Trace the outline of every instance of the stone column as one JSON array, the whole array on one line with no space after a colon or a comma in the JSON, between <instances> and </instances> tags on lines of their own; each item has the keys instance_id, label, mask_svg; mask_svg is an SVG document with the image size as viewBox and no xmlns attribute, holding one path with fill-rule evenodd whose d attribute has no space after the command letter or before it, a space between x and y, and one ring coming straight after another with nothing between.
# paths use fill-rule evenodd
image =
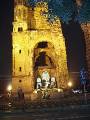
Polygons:
<instances>
[{"instance_id":1,"label":"stone column","mask_svg":"<svg viewBox=\"0 0 90 120\"><path fill-rule=\"evenodd\" d=\"M86 60L88 72L88 77L90 81L90 23L84 23L80 25L82 26L81 27L84 33L85 38L86 50Z\"/></svg>"}]
</instances>

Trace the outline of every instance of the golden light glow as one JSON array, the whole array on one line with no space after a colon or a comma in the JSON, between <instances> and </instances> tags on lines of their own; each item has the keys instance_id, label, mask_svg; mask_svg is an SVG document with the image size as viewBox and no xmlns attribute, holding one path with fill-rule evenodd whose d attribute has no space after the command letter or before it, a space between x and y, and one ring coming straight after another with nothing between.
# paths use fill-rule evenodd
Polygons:
<instances>
[{"instance_id":1,"label":"golden light glow","mask_svg":"<svg viewBox=\"0 0 90 120\"><path fill-rule=\"evenodd\" d=\"M68 84L69 87L72 87L73 85L71 81L69 81Z\"/></svg>"},{"instance_id":2,"label":"golden light glow","mask_svg":"<svg viewBox=\"0 0 90 120\"><path fill-rule=\"evenodd\" d=\"M7 91L11 91L12 90L12 86L10 85L7 86Z\"/></svg>"},{"instance_id":3,"label":"golden light glow","mask_svg":"<svg viewBox=\"0 0 90 120\"><path fill-rule=\"evenodd\" d=\"M34 90L34 93L37 94L37 90Z\"/></svg>"},{"instance_id":4,"label":"golden light glow","mask_svg":"<svg viewBox=\"0 0 90 120\"><path fill-rule=\"evenodd\" d=\"M63 92L63 90L62 89L58 89L58 92Z\"/></svg>"}]
</instances>

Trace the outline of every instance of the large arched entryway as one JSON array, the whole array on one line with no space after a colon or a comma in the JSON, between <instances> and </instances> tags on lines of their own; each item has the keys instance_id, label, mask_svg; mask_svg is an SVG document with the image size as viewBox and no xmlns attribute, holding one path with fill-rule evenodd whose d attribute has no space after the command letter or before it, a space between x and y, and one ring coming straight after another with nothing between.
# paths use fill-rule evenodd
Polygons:
<instances>
[{"instance_id":1,"label":"large arched entryway","mask_svg":"<svg viewBox=\"0 0 90 120\"><path fill-rule=\"evenodd\" d=\"M55 50L53 45L51 43L44 41L45 42L40 42L35 46L34 53L34 69L33 67L34 73L34 81L35 79L34 84L34 88L36 89L40 89L40 88L44 89L49 88L49 89L56 88L57 86L56 75L56 71L55 73L56 69L55 54Z\"/></svg>"}]
</instances>

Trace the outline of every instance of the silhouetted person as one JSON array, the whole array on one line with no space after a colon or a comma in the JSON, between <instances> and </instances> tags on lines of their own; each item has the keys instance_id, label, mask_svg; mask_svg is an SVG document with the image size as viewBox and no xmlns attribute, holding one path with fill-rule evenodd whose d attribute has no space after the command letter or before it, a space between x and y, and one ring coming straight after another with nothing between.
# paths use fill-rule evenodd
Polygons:
<instances>
[{"instance_id":1,"label":"silhouetted person","mask_svg":"<svg viewBox=\"0 0 90 120\"><path fill-rule=\"evenodd\" d=\"M20 88L18 90L18 102L19 102L21 107L22 107L23 110L25 110L25 99L23 90Z\"/></svg>"}]
</instances>

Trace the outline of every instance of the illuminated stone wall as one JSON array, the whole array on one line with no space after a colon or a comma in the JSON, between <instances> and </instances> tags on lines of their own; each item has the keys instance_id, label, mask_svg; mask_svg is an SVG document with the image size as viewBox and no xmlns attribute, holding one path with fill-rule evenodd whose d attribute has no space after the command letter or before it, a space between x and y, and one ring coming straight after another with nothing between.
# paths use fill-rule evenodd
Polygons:
<instances>
[{"instance_id":1,"label":"illuminated stone wall","mask_svg":"<svg viewBox=\"0 0 90 120\"><path fill-rule=\"evenodd\" d=\"M56 79L58 88L67 88L68 77L67 60L65 42L62 32L61 24L58 18L57 19L57 20L52 23L49 23L47 20L47 16L44 16L42 15L43 11L47 11L48 9L46 3L41 4L37 4L37 5L34 10L30 7L25 6L25 3L21 4L17 2L14 7L14 20L13 24L12 41L12 58L13 62L12 69L12 84L13 92L16 92L19 87L21 87L26 93L31 92L34 90L35 80L36 80L35 75L36 74L34 70L35 60L35 49L38 43L42 42L46 42L52 45L53 47L54 48L49 48L49 45L47 49L40 49L40 52L43 51L52 59L55 65L55 67L52 71L52 77L53 75ZM38 53L37 51L36 57L38 57ZM51 71L49 70L51 69L47 68L48 71ZM41 68L40 71L41 73ZM17 1L19 0L15 0Z\"/></svg>"}]
</instances>

